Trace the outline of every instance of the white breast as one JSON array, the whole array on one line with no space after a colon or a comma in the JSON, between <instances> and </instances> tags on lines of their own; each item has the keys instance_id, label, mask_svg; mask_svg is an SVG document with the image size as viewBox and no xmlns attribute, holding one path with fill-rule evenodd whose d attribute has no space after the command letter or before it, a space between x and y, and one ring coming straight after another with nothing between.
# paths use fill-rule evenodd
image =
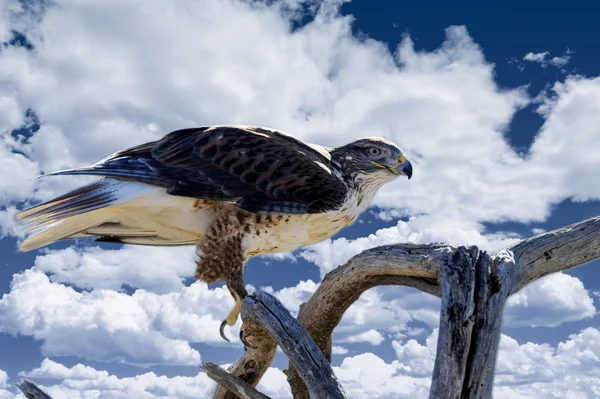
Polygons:
<instances>
[{"instance_id":1,"label":"white breast","mask_svg":"<svg viewBox=\"0 0 600 399\"><path fill-rule=\"evenodd\" d=\"M274 215L269 217L270 221L264 220L253 224L254 229L245 235L242 245L246 254L247 258L262 254L295 250L300 247L317 243L333 236L343 228L355 222L361 213L368 205L370 197L363 203L357 195L351 195L342 210L316 214L290 215Z\"/></svg>"}]
</instances>

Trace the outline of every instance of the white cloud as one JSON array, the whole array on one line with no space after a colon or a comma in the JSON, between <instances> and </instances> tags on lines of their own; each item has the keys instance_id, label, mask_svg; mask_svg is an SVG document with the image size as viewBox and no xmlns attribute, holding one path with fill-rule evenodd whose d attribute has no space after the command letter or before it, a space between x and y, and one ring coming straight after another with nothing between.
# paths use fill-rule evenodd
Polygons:
<instances>
[{"instance_id":1,"label":"white cloud","mask_svg":"<svg viewBox=\"0 0 600 399\"><path fill-rule=\"evenodd\" d=\"M544 68L550 65L554 67L561 68L565 66L569 63L571 56L573 52L568 49L562 56L549 57L550 53L548 51L537 53L530 52L526 54L522 59L529 62L538 63Z\"/></svg>"},{"instance_id":2,"label":"white cloud","mask_svg":"<svg viewBox=\"0 0 600 399\"><path fill-rule=\"evenodd\" d=\"M504 315L505 325L512 327L537 327L541 326L554 327L566 322L577 321L593 317L596 313L594 302L589 293L579 279L563 273L557 273L545 277L530 284L520 291L509 297Z\"/></svg>"},{"instance_id":3,"label":"white cloud","mask_svg":"<svg viewBox=\"0 0 600 399\"><path fill-rule=\"evenodd\" d=\"M334 345L332 347L332 354L335 355L344 355L348 353L348 349L342 346L338 346Z\"/></svg>"},{"instance_id":4,"label":"white cloud","mask_svg":"<svg viewBox=\"0 0 600 399\"><path fill-rule=\"evenodd\" d=\"M87 398L110 399L127 398L136 399L140 398L149 399L205 398L211 396L215 388L215 383L207 377L205 373L200 372L195 376L186 377L180 376L172 377L160 376L150 372L132 377L122 378L102 370L97 370L89 366L78 364L70 368L50 359L44 359L40 366L29 371L20 373L21 376L34 379L38 382L45 379L61 381L54 385L46 385L38 384L49 394L58 398ZM276 368L269 368L258 386L260 391L274 398L291 398L289 387L282 371Z\"/></svg>"},{"instance_id":5,"label":"white cloud","mask_svg":"<svg viewBox=\"0 0 600 399\"><path fill-rule=\"evenodd\" d=\"M159 364L177 364L190 365L199 364L200 354L189 346L189 342L224 344L218 333L220 321L217 317L224 317L234 305L227 289L219 288L210 291L204 283L196 283L177 292L159 295L141 290L129 295L108 290L95 290L91 292L78 292L61 284L51 283L46 275L31 269L15 275L11 287L11 291L0 299L0 332L26 335L42 341L42 353L51 356L72 355L99 361L116 361L140 365Z\"/></svg>"},{"instance_id":6,"label":"white cloud","mask_svg":"<svg viewBox=\"0 0 600 399\"><path fill-rule=\"evenodd\" d=\"M13 236L22 237L22 234L14 219L18 211L15 206L11 205L6 207L3 209L0 208L0 240L4 237L9 235Z\"/></svg>"},{"instance_id":7,"label":"white cloud","mask_svg":"<svg viewBox=\"0 0 600 399\"><path fill-rule=\"evenodd\" d=\"M530 52L523 57L523 60L532 62L536 62L540 63L544 62L546 58L549 54L550 53L546 51L544 52L536 53Z\"/></svg>"},{"instance_id":8,"label":"white cloud","mask_svg":"<svg viewBox=\"0 0 600 399\"><path fill-rule=\"evenodd\" d=\"M496 377L497 390L501 397L513 397L517 394L526 397L568 398L597 397L600 393L600 378L595 372L600 366L600 331L594 328L586 328L579 333L571 335L567 341L561 343L555 348L545 344L539 344L527 343L520 346L514 339L502 335L501 344L501 355L498 362Z\"/></svg>"},{"instance_id":9,"label":"white cloud","mask_svg":"<svg viewBox=\"0 0 600 399\"><path fill-rule=\"evenodd\" d=\"M296 315L299 309L300 305L308 300L318 287L318 284L310 280L306 281L300 281L296 286L283 288L275 292L272 287L260 287L264 291L272 294L294 315Z\"/></svg>"},{"instance_id":10,"label":"white cloud","mask_svg":"<svg viewBox=\"0 0 600 399\"><path fill-rule=\"evenodd\" d=\"M109 374L105 371L99 371L89 366L85 366L80 363L70 368L63 365L48 358L45 358L41 363L39 367L33 369L27 372L23 372L19 373L20 376L33 379L37 378L63 380L67 379L84 380L96 379L100 377L107 378Z\"/></svg>"},{"instance_id":11,"label":"white cloud","mask_svg":"<svg viewBox=\"0 0 600 399\"><path fill-rule=\"evenodd\" d=\"M7 386L7 382L8 378L7 373L3 370L0 369L0 388L6 388Z\"/></svg>"},{"instance_id":12,"label":"white cloud","mask_svg":"<svg viewBox=\"0 0 600 399\"><path fill-rule=\"evenodd\" d=\"M18 153L12 152L10 146L9 148L2 136L0 137L0 205L5 205L12 201L23 201L30 196L34 185L33 179L38 175L37 164L23 155Z\"/></svg>"},{"instance_id":13,"label":"white cloud","mask_svg":"<svg viewBox=\"0 0 600 399\"><path fill-rule=\"evenodd\" d=\"M194 246L179 247L115 246L115 249L102 249L98 247L91 247L79 248L71 247L61 250L51 251L45 254L37 256L35 260L35 268L50 275L51 281L72 284L85 289L102 289L121 290L124 284L160 294L177 291L183 287L183 277L192 277L196 267Z\"/></svg>"},{"instance_id":14,"label":"white cloud","mask_svg":"<svg viewBox=\"0 0 600 399\"><path fill-rule=\"evenodd\" d=\"M257 387L258 390L263 393L272 398L287 399L291 399L292 397L290 387L287 381L287 377L279 368L270 367L266 372Z\"/></svg>"},{"instance_id":15,"label":"white cloud","mask_svg":"<svg viewBox=\"0 0 600 399\"><path fill-rule=\"evenodd\" d=\"M376 330L370 329L366 331L358 334L352 335L347 336L337 340L338 342L347 343L357 343L366 342L374 346L378 346L384 341L384 337Z\"/></svg>"},{"instance_id":16,"label":"white cloud","mask_svg":"<svg viewBox=\"0 0 600 399\"><path fill-rule=\"evenodd\" d=\"M389 364L370 352L359 355L345 358L339 367L333 367L334 372L349 397L356 398L420 398L428 396L430 384L429 375L425 378L417 378L406 375L406 368L396 360Z\"/></svg>"},{"instance_id":17,"label":"white cloud","mask_svg":"<svg viewBox=\"0 0 600 399\"><path fill-rule=\"evenodd\" d=\"M586 328L578 334L574 334L555 348L547 344L526 343L520 344L512 338L505 335L501 336L500 347L496 369L494 397L505 398L569 398L596 397L600 391L600 379L595 371L600 367L600 331L594 328ZM429 378L433 370L437 341L437 328L427 339L424 346L413 340L405 342L393 341L392 345L396 353L398 365L409 376Z\"/></svg>"},{"instance_id":18,"label":"white cloud","mask_svg":"<svg viewBox=\"0 0 600 399\"><path fill-rule=\"evenodd\" d=\"M588 79L577 77L571 77L564 82L555 84L552 90L554 94L545 98L539 108L539 112L546 116L546 120L534 142L531 148L531 160L540 168L551 174L558 188L557 193L560 197L571 196L577 201L587 201L600 198L600 186L591 183L597 177L591 165L600 163L600 152L595 150L600 147L600 128L595 117L600 109L600 78ZM563 168L560 164L569 166Z\"/></svg>"},{"instance_id":19,"label":"white cloud","mask_svg":"<svg viewBox=\"0 0 600 399\"><path fill-rule=\"evenodd\" d=\"M8 47L0 77L10 77L20 109L33 108L44 125L22 148L42 171L89 163L123 147L158 138L171 129L209 123L257 123L285 129L306 139L333 146L363 135L382 135L393 139L405 148L415 162L415 177L410 183L402 179L383 188L375 203L403 211L403 215L424 213L474 222L511 219L520 221L541 220L547 216L551 205L569 196L545 173L532 161L519 157L507 144L503 134L515 111L529 102L524 89L501 90L494 81L493 65L486 62L481 50L463 27L450 27L440 48L431 52L416 52L410 38L403 38L394 57L383 44L374 40L357 40L351 35L350 18L340 17L330 5L314 21L290 34L288 16L279 7L251 6L247 3L210 1L200 7L192 2L165 9L161 2L102 2L102 13L95 2L87 5L65 0L49 8L39 25L29 26L28 33L36 49L34 53ZM55 191L75 180L68 178L55 178ZM246 42L258 43L262 52L256 52L253 46L244 46ZM54 190L45 190L36 197L51 196ZM200 37L211 37L219 40L196 40Z\"/></svg>"},{"instance_id":20,"label":"white cloud","mask_svg":"<svg viewBox=\"0 0 600 399\"><path fill-rule=\"evenodd\" d=\"M0 369L0 399L12 399L14 398L14 394L4 388L8 388L8 377L7 373L3 370Z\"/></svg>"},{"instance_id":21,"label":"white cloud","mask_svg":"<svg viewBox=\"0 0 600 399\"><path fill-rule=\"evenodd\" d=\"M366 237L350 240L342 237L334 240L330 239L309 247L301 252L301 256L307 260L313 262L319 266L323 275L344 263L350 258L364 250L378 246L406 242L415 243L447 242L452 244L469 245L477 245L481 248L493 252L504 248L519 241L516 235L508 233L484 233L484 227L480 224L461 219L448 219L432 216L416 216L410 218L407 222L398 221L397 226L381 229Z\"/></svg>"}]
</instances>

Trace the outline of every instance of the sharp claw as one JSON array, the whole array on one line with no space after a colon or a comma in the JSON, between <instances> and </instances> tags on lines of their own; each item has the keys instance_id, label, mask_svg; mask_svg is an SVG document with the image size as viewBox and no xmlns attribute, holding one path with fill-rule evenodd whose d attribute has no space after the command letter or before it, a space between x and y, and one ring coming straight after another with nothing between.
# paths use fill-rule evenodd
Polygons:
<instances>
[{"instance_id":1,"label":"sharp claw","mask_svg":"<svg viewBox=\"0 0 600 399\"><path fill-rule=\"evenodd\" d=\"M257 349L257 347L253 344L246 340L244 336L244 330L240 330L239 334L239 338L241 342L242 342L244 346L253 349Z\"/></svg>"},{"instance_id":2,"label":"sharp claw","mask_svg":"<svg viewBox=\"0 0 600 399\"><path fill-rule=\"evenodd\" d=\"M230 342L232 342L225 336L224 329L227 324L227 320L223 320L220 326L219 333L220 331L220 335L225 341Z\"/></svg>"}]
</instances>

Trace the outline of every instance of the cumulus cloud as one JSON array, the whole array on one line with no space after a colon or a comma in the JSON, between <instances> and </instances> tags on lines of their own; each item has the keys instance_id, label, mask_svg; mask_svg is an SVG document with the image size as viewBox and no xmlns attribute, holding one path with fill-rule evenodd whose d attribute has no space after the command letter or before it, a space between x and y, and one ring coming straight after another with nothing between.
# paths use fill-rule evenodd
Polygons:
<instances>
[{"instance_id":1,"label":"cumulus cloud","mask_svg":"<svg viewBox=\"0 0 600 399\"><path fill-rule=\"evenodd\" d=\"M105 371L99 371L89 366L85 366L80 363L70 368L63 365L48 358L45 358L41 363L39 367L33 369L27 372L20 372L19 375L23 377L30 378L55 379L60 380L70 379L81 380L86 380L95 379L100 377L104 378L108 377L108 373Z\"/></svg>"},{"instance_id":2,"label":"cumulus cloud","mask_svg":"<svg viewBox=\"0 0 600 399\"><path fill-rule=\"evenodd\" d=\"M573 52L568 49L562 56L558 56L550 57L550 53L548 51L537 53L530 52L526 54L523 58L524 61L535 63L539 63L543 68L550 66L561 68L565 66L569 63L571 56Z\"/></svg>"},{"instance_id":3,"label":"cumulus cloud","mask_svg":"<svg viewBox=\"0 0 600 399\"><path fill-rule=\"evenodd\" d=\"M8 382L7 384L8 377L7 373L3 370L0 369L0 399L12 399L14 398L14 394L6 389L4 388L8 388Z\"/></svg>"},{"instance_id":4,"label":"cumulus cloud","mask_svg":"<svg viewBox=\"0 0 600 399\"><path fill-rule=\"evenodd\" d=\"M145 399L205 398L211 396L215 388L215 383L207 377L205 373L200 372L195 376L186 377L178 376L174 377L160 376L152 372L125 378L120 378L103 370L97 370L89 366L78 364L70 368L50 359L46 358L42 362L40 366L29 371L21 372L20 376L42 380L59 380L58 384L44 386L44 390L51 395L58 398L81 398L116 399L120 398ZM260 391L274 398L291 398L289 387L282 371L276 368L269 368L258 387Z\"/></svg>"},{"instance_id":5,"label":"cumulus cloud","mask_svg":"<svg viewBox=\"0 0 600 399\"><path fill-rule=\"evenodd\" d=\"M102 289L121 290L126 285L161 294L180 290L184 286L183 278L192 277L196 266L195 261L195 250L194 246L174 247L125 246L112 249L102 249L98 247L85 247L81 248L71 247L61 250L50 251L35 258L35 269L50 275L51 281L72 284L85 289Z\"/></svg>"},{"instance_id":6,"label":"cumulus cloud","mask_svg":"<svg viewBox=\"0 0 600 399\"><path fill-rule=\"evenodd\" d=\"M407 222L399 221L396 226L377 230L374 234L352 240L343 237L335 239L329 239L309 247L300 254L303 258L318 265L323 275L345 262L353 256L368 248L402 242L417 243L444 242L463 245L476 245L485 250L493 252L507 247L519 241L518 236L510 233L485 233L483 225L460 218L450 219L434 216L416 216L410 218Z\"/></svg>"},{"instance_id":7,"label":"cumulus cloud","mask_svg":"<svg viewBox=\"0 0 600 399\"><path fill-rule=\"evenodd\" d=\"M0 388L6 388L7 386L7 382L8 378L7 373L3 370L0 369Z\"/></svg>"},{"instance_id":8,"label":"cumulus cloud","mask_svg":"<svg viewBox=\"0 0 600 399\"><path fill-rule=\"evenodd\" d=\"M335 355L344 355L348 353L348 349L342 346L333 345L332 348L332 354Z\"/></svg>"},{"instance_id":9,"label":"cumulus cloud","mask_svg":"<svg viewBox=\"0 0 600 399\"><path fill-rule=\"evenodd\" d=\"M310 280L305 281L300 281L296 286L283 288L275 292L272 287L261 287L261 289L276 296L276 297L292 314L296 315L299 309L300 305L308 300L318 287L318 284Z\"/></svg>"},{"instance_id":10,"label":"cumulus cloud","mask_svg":"<svg viewBox=\"0 0 600 399\"><path fill-rule=\"evenodd\" d=\"M528 285L520 291L510 296L504 314L504 325L512 327L555 327L566 322L577 321L593 317L596 313L593 299L578 278L562 273L556 273L538 280Z\"/></svg>"},{"instance_id":11,"label":"cumulus cloud","mask_svg":"<svg viewBox=\"0 0 600 399\"><path fill-rule=\"evenodd\" d=\"M423 328L414 326L424 324L434 329L439 323L439 315L440 299L433 296L407 287L388 286L373 288L363 293L360 297L345 313L333 336L334 343L353 343L366 342L372 345L380 345L388 336L395 339L419 335L424 332ZM578 278L562 273L555 273L530 284L509 298L504 315L504 326L509 327L553 327L570 322L583 320L594 316L596 311L592 297ZM307 301L319 285L310 281L302 281L293 287L289 287L276 291L269 287L265 290L275 295L294 315L298 311L300 304Z\"/></svg>"},{"instance_id":12,"label":"cumulus cloud","mask_svg":"<svg viewBox=\"0 0 600 399\"><path fill-rule=\"evenodd\" d=\"M384 341L384 337L376 330L370 329L366 331L355 335L350 335L338 340L338 342L347 343L356 343L365 342L370 344L374 346L378 346Z\"/></svg>"},{"instance_id":13,"label":"cumulus cloud","mask_svg":"<svg viewBox=\"0 0 600 399\"><path fill-rule=\"evenodd\" d=\"M0 332L30 336L42 342L42 352L49 356L61 356L72 355L99 361L116 361L140 365L167 364L198 365L201 356L188 342L199 342L224 344L218 333L220 322L216 317L224 317L233 306L233 301L226 289L218 288L211 290L203 283L196 283L177 292L159 295L139 289L131 295L108 290L98 290L78 292L70 287L50 282L47 276L39 271L29 270L14 276L10 292L0 299Z\"/></svg>"},{"instance_id":14,"label":"cumulus cloud","mask_svg":"<svg viewBox=\"0 0 600 399\"><path fill-rule=\"evenodd\" d=\"M31 195L34 184L32 179L38 175L37 163L23 155L15 152L7 145L0 135L0 172L4 177L0 179L0 205L5 205L15 201L23 201ZM2 118L0 113L0 119Z\"/></svg>"},{"instance_id":15,"label":"cumulus cloud","mask_svg":"<svg viewBox=\"0 0 600 399\"><path fill-rule=\"evenodd\" d=\"M345 358L340 366L333 369L348 396L354 398L415 398L428 397L430 382L429 375L425 378L417 378L405 375L406 368L398 361L388 363L372 353L365 353L360 355Z\"/></svg>"},{"instance_id":16,"label":"cumulus cloud","mask_svg":"<svg viewBox=\"0 0 600 399\"><path fill-rule=\"evenodd\" d=\"M526 343L520 344L514 339L505 335L501 336L495 379L494 397L505 398L569 398L596 397L600 391L600 379L595 371L600 365L600 330L593 328L587 328L576 334L570 335L569 339L553 347L547 344ZM437 329L432 332L423 345L412 339L405 342L393 341L392 344L400 366L406 375L417 377L430 377L434 365L437 341Z\"/></svg>"},{"instance_id":17,"label":"cumulus cloud","mask_svg":"<svg viewBox=\"0 0 600 399\"><path fill-rule=\"evenodd\" d=\"M543 168L513 152L503 135L515 112L529 102L524 88L500 89L494 81L494 71L464 27L448 27L445 40L435 52L416 51L410 37L404 37L393 56L384 44L373 40L356 40L351 31L351 18L339 16L331 3L323 7L312 22L291 33L289 15L279 7L233 2L210 1L201 7L194 3L166 8L161 2L145 2L142 8L140 1L81 4L65 0L47 8L43 18L26 30L36 51L10 47L4 51L0 79L10 80L17 109L34 109L43 125L20 149L43 171L90 163L122 148L157 138L174 128L211 123L255 123L281 128L308 140L336 146L363 135L379 135L391 138L405 148L415 163L414 181L396 181L383 189L374 202L385 207L400 209L404 215L424 213L464 218L474 222L511 219L520 221L541 220L547 216L551 205L569 196ZM49 196L75 180L56 177L54 190L48 188L36 197ZM243 44L248 41L260 43L261 53ZM214 40L196 40L200 37L219 38ZM99 7L114 13L97 12Z\"/></svg>"}]
</instances>

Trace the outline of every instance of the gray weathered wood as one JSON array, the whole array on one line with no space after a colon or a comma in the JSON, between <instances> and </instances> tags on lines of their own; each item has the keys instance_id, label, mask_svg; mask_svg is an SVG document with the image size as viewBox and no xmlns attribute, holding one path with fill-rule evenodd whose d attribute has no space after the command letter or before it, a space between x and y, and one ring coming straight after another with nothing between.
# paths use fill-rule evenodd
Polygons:
<instances>
[{"instance_id":1,"label":"gray weathered wood","mask_svg":"<svg viewBox=\"0 0 600 399\"><path fill-rule=\"evenodd\" d=\"M228 372L244 381L252 386L256 386L270 365L275 355L277 346L276 342L263 327L249 320L245 320L242 315L244 323L244 327L247 337L246 339L251 343L253 347L248 347L237 361L229 367ZM230 392L226 387L219 385L212 399L235 399L237 396Z\"/></svg>"},{"instance_id":2,"label":"gray weathered wood","mask_svg":"<svg viewBox=\"0 0 600 399\"><path fill-rule=\"evenodd\" d=\"M530 282L549 274L579 266L591 261L600 257L600 217L596 217L526 239L509 248L508 252L512 253L517 269L518 283L514 285L512 293L517 291Z\"/></svg>"},{"instance_id":3,"label":"gray weathered wood","mask_svg":"<svg viewBox=\"0 0 600 399\"><path fill-rule=\"evenodd\" d=\"M310 398L317 399L340 399L346 397L333 372L329 363L307 331L302 326L276 298L264 292L259 291L243 299L241 310L244 320L250 320L263 326L277 342L287 356L294 365L300 376L308 389Z\"/></svg>"},{"instance_id":4,"label":"gray weathered wood","mask_svg":"<svg viewBox=\"0 0 600 399\"><path fill-rule=\"evenodd\" d=\"M478 255L478 249L460 247L454 253L450 255L441 271L439 280L441 285L442 297L440 323L437 348L438 348L430 391L430 397L444 399L457 399L461 397L464 380L456 377L464 374L467 368L473 330L475 307L475 292L476 270L475 266Z\"/></svg>"},{"instance_id":5,"label":"gray weathered wood","mask_svg":"<svg viewBox=\"0 0 600 399\"><path fill-rule=\"evenodd\" d=\"M512 257L505 253L501 253L492 260L488 255L480 257L477 267L478 275L475 321L473 328L473 333L469 364L469 368L465 372L465 382L463 388L463 398L490 398L492 393L494 373L496 362L503 318L503 310L507 299L510 294L512 285L508 282L514 277L516 269Z\"/></svg>"},{"instance_id":6,"label":"gray weathered wood","mask_svg":"<svg viewBox=\"0 0 600 399\"><path fill-rule=\"evenodd\" d=\"M471 285L460 292L447 285L448 299L442 298L442 321L444 312L461 309L467 327L459 330L459 335L454 334L451 348L467 347L466 354L446 353L450 358L440 363L448 366L446 370L440 370L438 365L433 375L447 375L445 384L457 390L460 385L460 398L491 398L494 370L502 320L503 309L509 295L516 292L528 283L549 274L583 264L600 257L600 216L524 240L492 257L473 248L467 250L444 244L432 244L426 245L404 244L379 247L364 251L327 275L311 298L301 306L298 319L321 350L326 359L331 360L331 335L347 308L359 298L362 292L375 286L394 284L411 286L439 297L444 289L438 282L442 270L442 281L448 278ZM240 368L248 361L254 366L252 375L259 376L269 367L274 352L270 349L253 351L248 357L249 349L239 361ZM465 261L468 252L472 263L468 264L466 276L452 275L452 271L443 269L450 256L458 251L462 253L456 260ZM302 379L296 372L291 361L290 367L286 372L295 398L307 398L309 394ZM447 329L447 334L453 334L454 329ZM255 386L260 377L250 383ZM471 308L473 313L466 319ZM454 376L451 382L449 376Z\"/></svg>"},{"instance_id":7,"label":"gray weathered wood","mask_svg":"<svg viewBox=\"0 0 600 399\"><path fill-rule=\"evenodd\" d=\"M261 393L248 383L237 377L232 375L214 363L203 362L200 368L204 369L209 377L220 385L225 387L232 393L243 399L269 399L269 397Z\"/></svg>"},{"instance_id":8,"label":"gray weathered wood","mask_svg":"<svg viewBox=\"0 0 600 399\"><path fill-rule=\"evenodd\" d=\"M439 296L441 291L437 281L439 263L454 251L454 247L443 244L406 244L383 246L366 250L350 259L347 263L328 273L312 296L300 307L298 319L313 338L327 359L331 361L331 337L334 329L339 323L346 310L367 290L373 287L383 285L406 285ZM305 399L309 397L306 387L290 361L289 369L285 371L295 399Z\"/></svg>"},{"instance_id":9,"label":"gray weathered wood","mask_svg":"<svg viewBox=\"0 0 600 399\"><path fill-rule=\"evenodd\" d=\"M27 399L52 399L52 397L43 391L39 388L33 383L27 380L23 380L23 382L19 384L15 384L18 389L24 394Z\"/></svg>"}]
</instances>

